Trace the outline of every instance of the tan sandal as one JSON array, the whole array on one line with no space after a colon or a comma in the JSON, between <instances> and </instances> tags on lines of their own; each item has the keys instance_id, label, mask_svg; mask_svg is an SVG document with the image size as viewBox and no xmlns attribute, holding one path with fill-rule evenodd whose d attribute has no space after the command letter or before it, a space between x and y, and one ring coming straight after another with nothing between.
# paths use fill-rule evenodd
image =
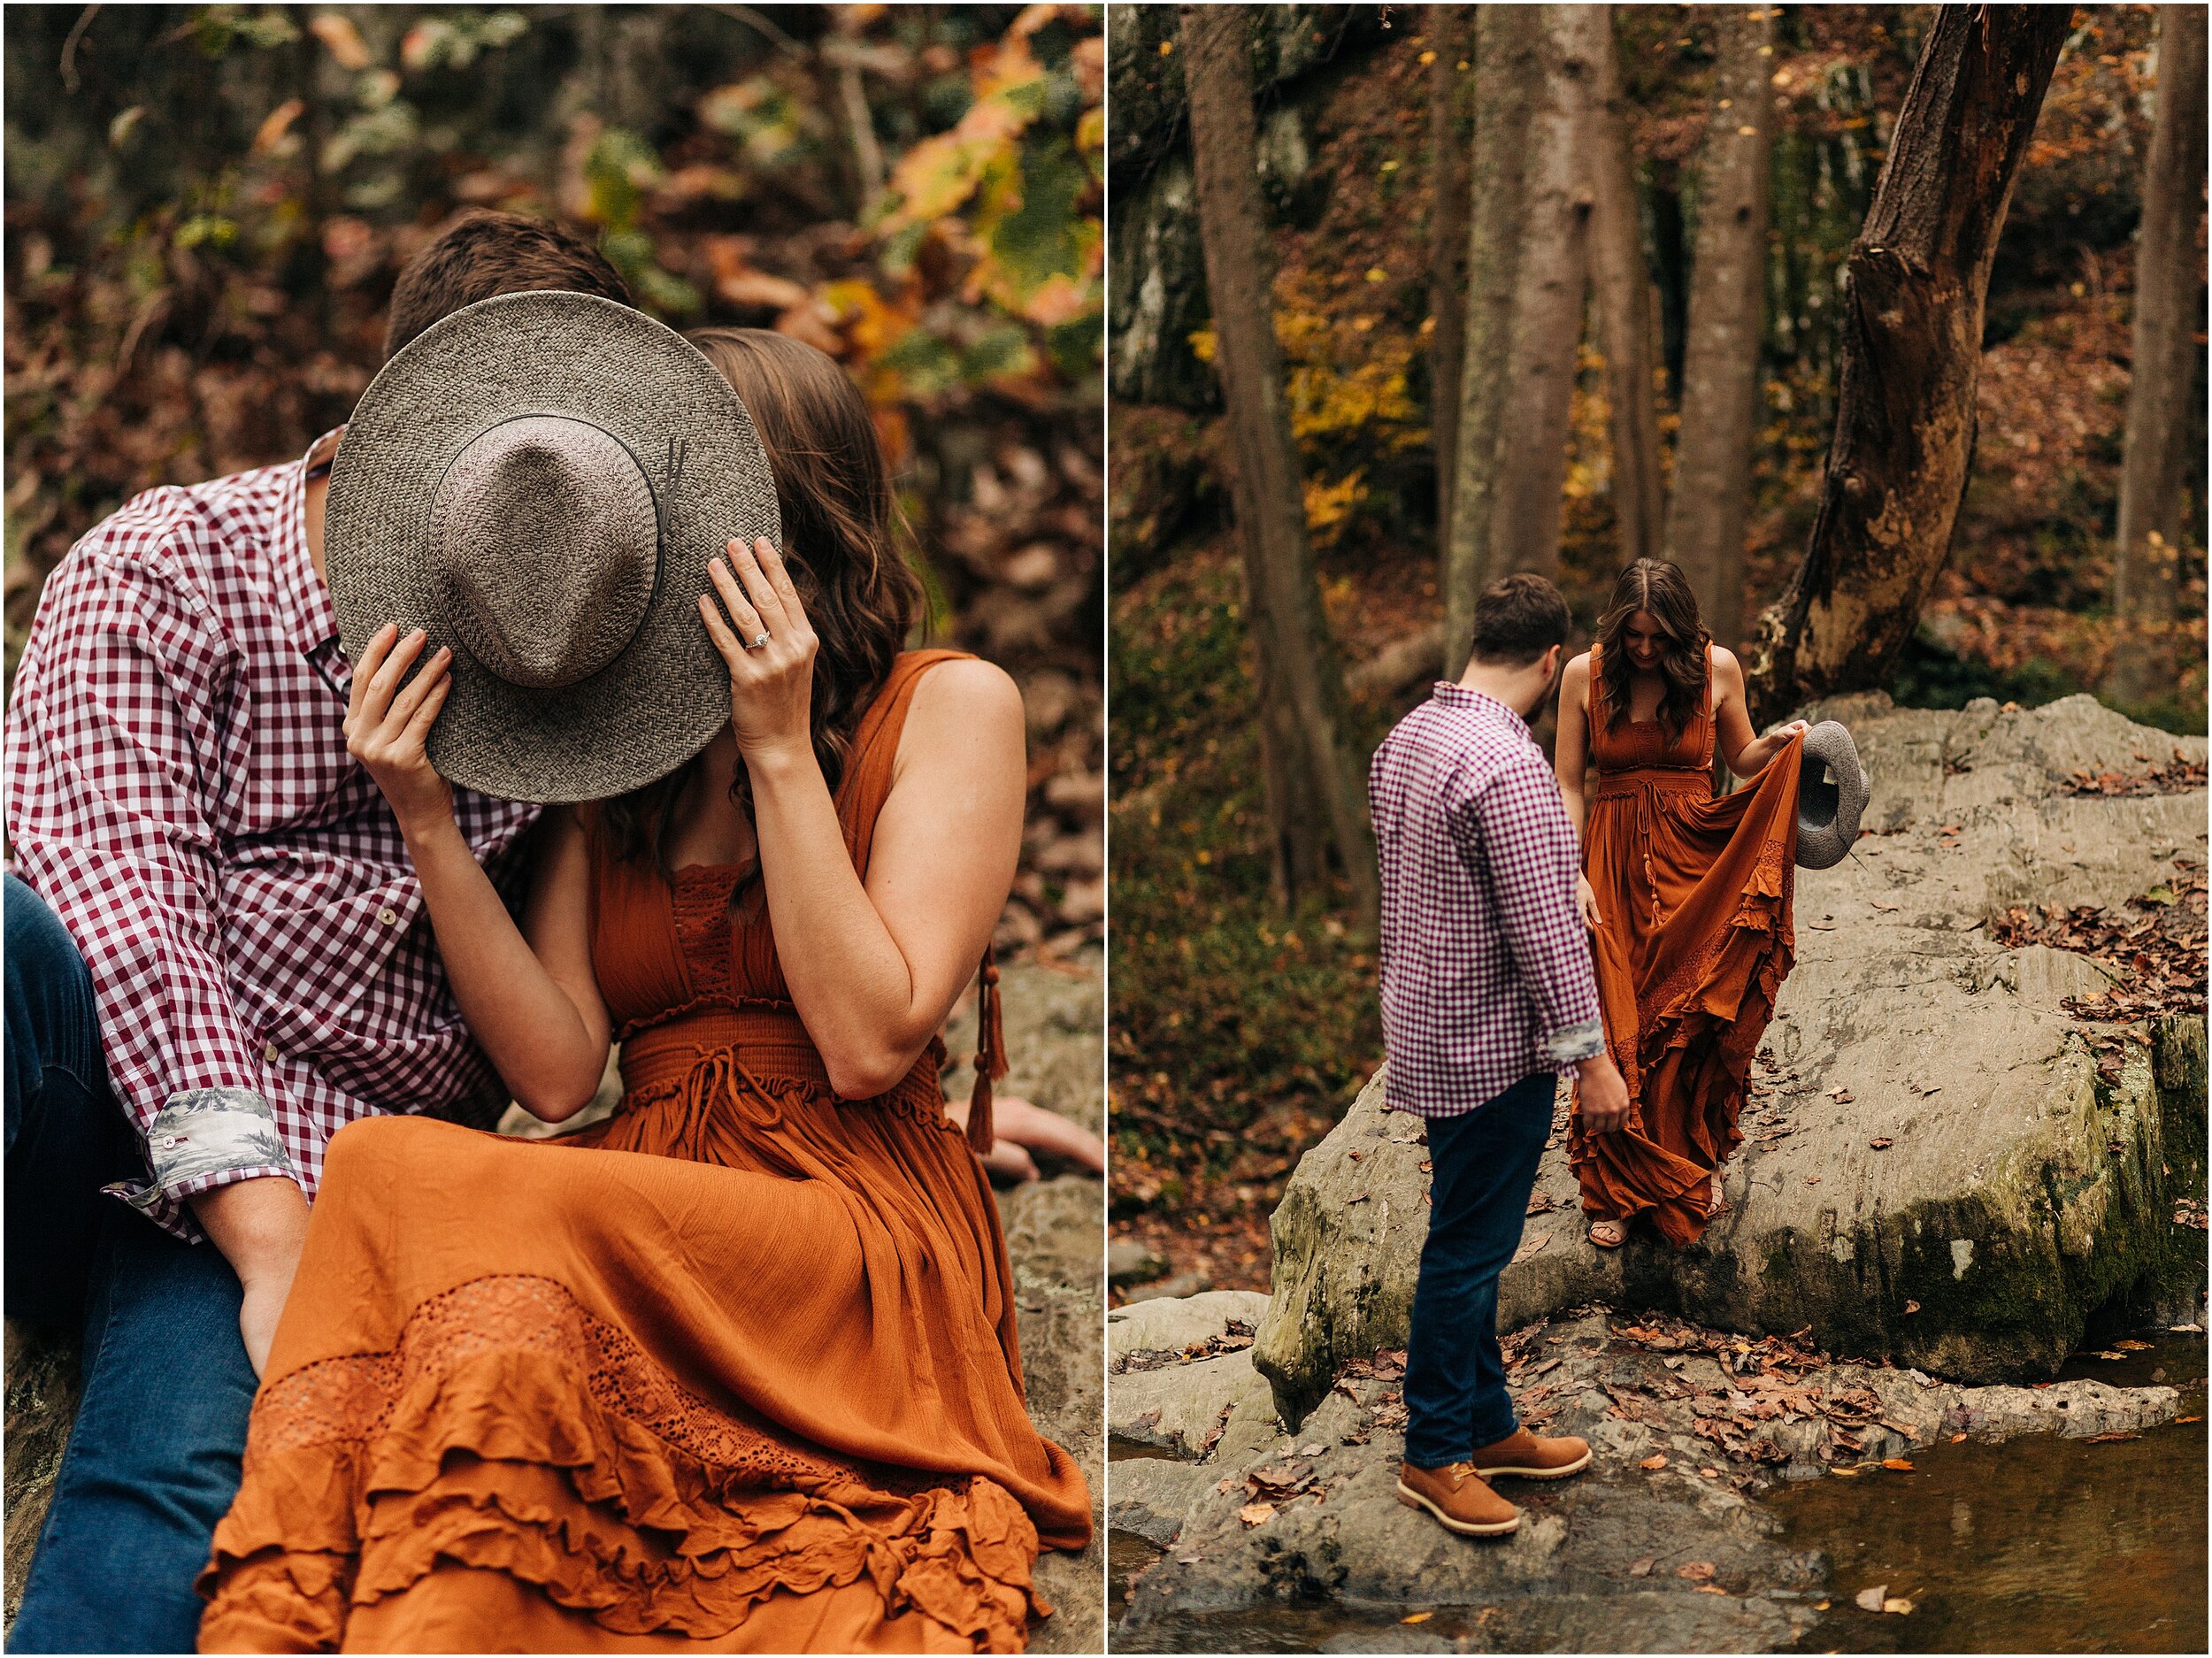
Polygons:
<instances>
[{"instance_id":1,"label":"tan sandal","mask_svg":"<svg viewBox=\"0 0 2212 1658\"><path fill-rule=\"evenodd\" d=\"M1626 1234L1624 1224L1617 1221L1602 1219L1591 1223L1587 1231L1588 1240L1595 1247L1601 1249L1617 1249L1625 1243Z\"/></svg>"}]
</instances>

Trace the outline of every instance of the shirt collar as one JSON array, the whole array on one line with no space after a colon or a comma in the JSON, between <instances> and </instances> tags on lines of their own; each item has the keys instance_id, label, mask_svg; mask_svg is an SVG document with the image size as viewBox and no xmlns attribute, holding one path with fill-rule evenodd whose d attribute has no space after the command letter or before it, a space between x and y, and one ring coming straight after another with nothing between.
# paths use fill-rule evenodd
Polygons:
<instances>
[{"instance_id":1,"label":"shirt collar","mask_svg":"<svg viewBox=\"0 0 2212 1658\"><path fill-rule=\"evenodd\" d=\"M1530 736L1530 728L1525 719L1516 710L1494 698L1453 681L1440 680L1434 684L1432 695L1435 700L1448 706L1464 710L1491 718L1502 718L1523 736Z\"/></svg>"},{"instance_id":2,"label":"shirt collar","mask_svg":"<svg viewBox=\"0 0 2212 1658\"><path fill-rule=\"evenodd\" d=\"M335 644L339 636L338 624L326 586L315 571L305 533L304 509L306 477L311 465L334 454L343 426L321 434L301 459L283 469L276 519L273 564L296 641L304 653L312 655Z\"/></svg>"}]
</instances>

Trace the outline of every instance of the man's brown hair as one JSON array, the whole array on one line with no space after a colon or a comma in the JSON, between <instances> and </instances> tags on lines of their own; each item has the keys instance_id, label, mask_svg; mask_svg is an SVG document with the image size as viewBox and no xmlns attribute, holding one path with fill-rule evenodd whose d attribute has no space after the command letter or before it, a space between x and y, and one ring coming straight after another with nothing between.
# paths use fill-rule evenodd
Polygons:
<instances>
[{"instance_id":1,"label":"man's brown hair","mask_svg":"<svg viewBox=\"0 0 2212 1658\"><path fill-rule=\"evenodd\" d=\"M441 319L478 301L510 292L563 290L596 295L630 306L636 303L626 282L606 258L584 241L554 225L508 211L475 208L455 219L403 268L391 297L385 345L388 358Z\"/></svg>"},{"instance_id":2,"label":"man's brown hair","mask_svg":"<svg viewBox=\"0 0 2212 1658\"><path fill-rule=\"evenodd\" d=\"M1551 581L1534 574L1520 573L1503 578L1486 587L1476 601L1471 649L1473 659L1486 665L1524 667L1534 662L1554 645L1564 646L1571 626L1571 617L1563 597Z\"/></svg>"}]
</instances>

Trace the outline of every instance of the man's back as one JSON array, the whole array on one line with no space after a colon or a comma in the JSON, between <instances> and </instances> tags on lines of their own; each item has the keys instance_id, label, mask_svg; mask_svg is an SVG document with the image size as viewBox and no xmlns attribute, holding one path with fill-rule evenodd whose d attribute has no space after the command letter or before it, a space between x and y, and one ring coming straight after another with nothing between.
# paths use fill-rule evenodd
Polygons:
<instances>
[{"instance_id":1,"label":"man's back","mask_svg":"<svg viewBox=\"0 0 2212 1658\"><path fill-rule=\"evenodd\" d=\"M1392 730L1371 765L1370 794L1381 870L1382 1000L1391 1105L1430 1117L1472 1109L1531 1072L1590 1055L1602 1048L1586 946L1572 908L1576 842L1550 771L1520 717L1500 702L1456 684L1439 684L1431 697Z\"/></svg>"},{"instance_id":2,"label":"man's back","mask_svg":"<svg viewBox=\"0 0 2212 1658\"><path fill-rule=\"evenodd\" d=\"M347 752L342 726L350 672L303 531L303 461L139 495L86 536L49 578L6 713L10 835L22 877L61 917L93 974L109 1071L126 1110L145 1132L177 1095L236 1089L266 1101L291 1167L311 1195L323 1142L345 1122L374 1109L442 1107L489 1114L503 1097L447 994L402 836L373 783ZM463 794L460 822L480 856L495 860L514 846L537 809ZM180 1204L208 1170L157 1161L157 1186L138 1199L152 1217L182 1231Z\"/></svg>"}]
</instances>

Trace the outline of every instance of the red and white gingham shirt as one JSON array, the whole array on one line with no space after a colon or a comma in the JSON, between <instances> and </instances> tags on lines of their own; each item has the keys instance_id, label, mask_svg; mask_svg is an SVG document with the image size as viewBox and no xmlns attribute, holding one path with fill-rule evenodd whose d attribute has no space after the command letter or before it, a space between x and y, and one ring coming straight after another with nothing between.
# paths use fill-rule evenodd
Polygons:
<instances>
[{"instance_id":1,"label":"red and white gingham shirt","mask_svg":"<svg viewBox=\"0 0 2212 1658\"><path fill-rule=\"evenodd\" d=\"M1439 682L1431 698L1393 728L1371 763L1370 797L1380 863L1381 998L1387 1060L1386 1098L1390 1106L1429 1117L1471 1111L1536 1071L1566 1071L1604 1051L1601 1010L1586 933L1574 904L1579 848L1554 775L1520 716L1501 702L1454 683Z\"/></svg>"},{"instance_id":2,"label":"red and white gingham shirt","mask_svg":"<svg viewBox=\"0 0 2212 1658\"><path fill-rule=\"evenodd\" d=\"M494 1069L465 1030L448 988L399 827L371 777L348 753L342 727L350 678L331 606L305 542L304 459L187 487L164 487L139 495L84 537L50 575L21 661L5 725L9 826L20 876L54 909L89 965L112 1087L148 1142L152 1181L123 1195L179 1236L196 1235L182 1200L242 1178L292 1174L312 1199L325 1143L348 1121L380 1111L425 1111L488 1125L506 1099ZM511 853L540 809L456 790L459 826L513 908L523 874Z\"/></svg>"}]
</instances>

